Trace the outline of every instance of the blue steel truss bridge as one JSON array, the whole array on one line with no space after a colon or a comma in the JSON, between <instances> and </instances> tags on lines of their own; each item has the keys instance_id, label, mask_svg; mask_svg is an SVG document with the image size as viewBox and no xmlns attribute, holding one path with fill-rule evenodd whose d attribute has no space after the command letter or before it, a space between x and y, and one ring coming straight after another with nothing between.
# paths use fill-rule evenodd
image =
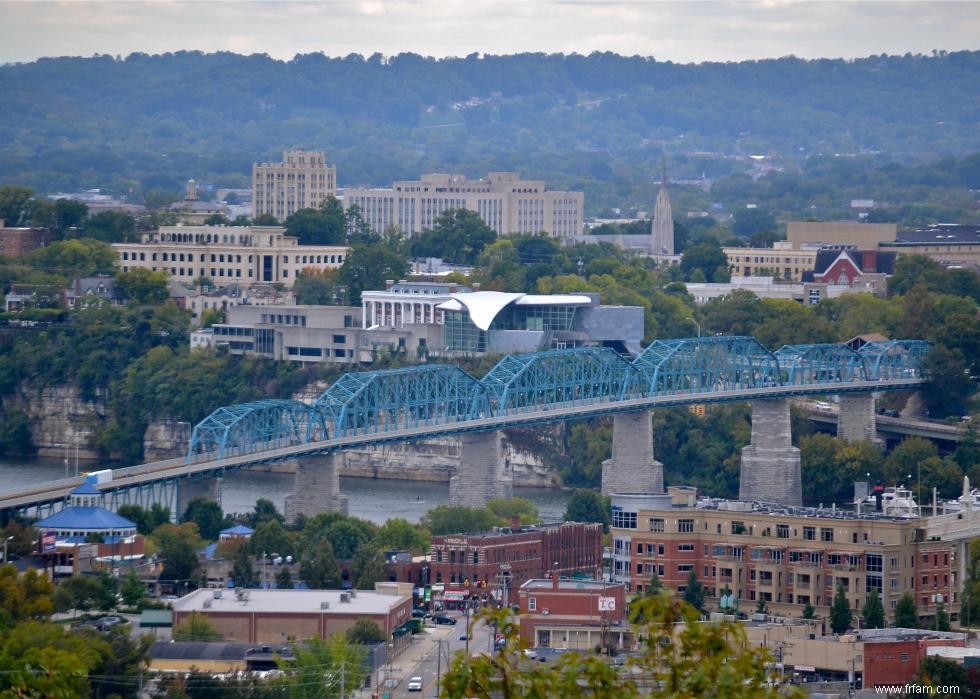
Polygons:
<instances>
[{"instance_id":1,"label":"blue steel truss bridge","mask_svg":"<svg viewBox=\"0 0 980 699\"><path fill-rule=\"evenodd\" d=\"M171 501L196 481L260 463L337 453L345 449L447 436L461 436L498 433L500 429L627 413L641 415L660 407L740 401L783 401L794 396L865 394L873 402L872 393L913 389L923 381L922 362L930 346L923 340L899 340L867 343L858 352L842 344L788 345L773 353L749 336L718 336L654 341L632 361L607 348L579 348L504 356L481 380L452 364L428 364L398 369L346 373L312 403L272 399L220 407L194 427L186 457L113 470L111 480L98 484L110 509L125 502ZM0 493L0 512L35 515L59 509L69 491L83 480L71 478Z\"/></svg>"}]
</instances>

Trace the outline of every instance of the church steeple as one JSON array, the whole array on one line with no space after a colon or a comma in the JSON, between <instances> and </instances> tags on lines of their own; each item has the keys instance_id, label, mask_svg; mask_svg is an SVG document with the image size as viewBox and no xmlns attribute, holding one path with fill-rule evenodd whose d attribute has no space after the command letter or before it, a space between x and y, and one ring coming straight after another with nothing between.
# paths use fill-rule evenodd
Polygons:
<instances>
[{"instance_id":1,"label":"church steeple","mask_svg":"<svg viewBox=\"0 0 980 699\"><path fill-rule=\"evenodd\" d=\"M651 228L651 255L674 255L674 227L670 202L667 190L667 179L666 156L664 152L662 162L662 176L660 189L657 198Z\"/></svg>"}]
</instances>

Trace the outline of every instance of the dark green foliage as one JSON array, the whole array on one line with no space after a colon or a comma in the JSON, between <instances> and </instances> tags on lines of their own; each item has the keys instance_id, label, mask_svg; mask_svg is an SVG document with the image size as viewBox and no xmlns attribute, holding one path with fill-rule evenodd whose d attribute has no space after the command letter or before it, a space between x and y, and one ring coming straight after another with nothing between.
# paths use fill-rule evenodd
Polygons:
<instances>
[{"instance_id":1,"label":"dark green foliage","mask_svg":"<svg viewBox=\"0 0 980 699\"><path fill-rule=\"evenodd\" d=\"M605 530L611 522L610 498L594 490L590 489L576 489L567 503L563 519L567 521L584 522L595 522L602 523Z\"/></svg>"},{"instance_id":2,"label":"dark green foliage","mask_svg":"<svg viewBox=\"0 0 980 699\"><path fill-rule=\"evenodd\" d=\"M135 523L140 534L147 535L161 525L170 522L170 514L169 509L158 503L154 503L149 510L138 505L128 504L120 505L116 513Z\"/></svg>"},{"instance_id":3,"label":"dark green foliage","mask_svg":"<svg viewBox=\"0 0 980 699\"><path fill-rule=\"evenodd\" d=\"M834 597L830 612L830 623L833 633L838 634L842 634L850 628L852 623L852 614L849 603L844 591L843 587L838 587Z\"/></svg>"},{"instance_id":4,"label":"dark green foliage","mask_svg":"<svg viewBox=\"0 0 980 699\"><path fill-rule=\"evenodd\" d=\"M355 645L366 645L386 641L385 633L374 620L366 619L360 619L351 627L347 630L346 635L348 643Z\"/></svg>"},{"instance_id":5,"label":"dark green foliage","mask_svg":"<svg viewBox=\"0 0 980 699\"><path fill-rule=\"evenodd\" d=\"M16 409L3 411L0 421L0 455L23 456L33 453L34 449L28 416L22 410Z\"/></svg>"},{"instance_id":6,"label":"dark green foliage","mask_svg":"<svg viewBox=\"0 0 980 699\"><path fill-rule=\"evenodd\" d=\"M351 575L354 588L362 590L373 590L376 582L388 580L384 570L385 559L381 551L372 542L367 542L360 545L355 552L351 561Z\"/></svg>"},{"instance_id":7,"label":"dark green foliage","mask_svg":"<svg viewBox=\"0 0 980 699\"><path fill-rule=\"evenodd\" d=\"M683 600L697 610L703 612L704 608L704 591L700 583L697 578L696 572L692 569L690 572L685 585L685 589L683 595Z\"/></svg>"},{"instance_id":8,"label":"dark green foliage","mask_svg":"<svg viewBox=\"0 0 980 699\"><path fill-rule=\"evenodd\" d=\"M940 602L937 606L934 622L931 627L938 631L951 631L950 619L949 615L945 608L944 604Z\"/></svg>"},{"instance_id":9,"label":"dark green foliage","mask_svg":"<svg viewBox=\"0 0 980 699\"><path fill-rule=\"evenodd\" d=\"M301 245L342 245L346 243L346 219L342 204L333 196L329 197L316 209L302 209L295 212L288 217L283 224L286 228L287 235L297 237Z\"/></svg>"},{"instance_id":10,"label":"dark green foliage","mask_svg":"<svg viewBox=\"0 0 980 699\"><path fill-rule=\"evenodd\" d=\"M487 510L481 509L440 505L425 513L421 519L421 524L433 535L450 534L454 533L487 531L501 524L498 518Z\"/></svg>"},{"instance_id":11,"label":"dark green foliage","mask_svg":"<svg viewBox=\"0 0 980 699\"><path fill-rule=\"evenodd\" d=\"M884 608L879 595L876 589L872 588L866 599L861 615L863 620L863 627L868 628L876 629L885 627L885 617Z\"/></svg>"},{"instance_id":12,"label":"dark green foliage","mask_svg":"<svg viewBox=\"0 0 980 699\"><path fill-rule=\"evenodd\" d=\"M711 242L705 242L687 247L683 253L680 267L689 281L696 281L693 277L696 271L703 277L700 281L715 282L728 281L726 272L728 265L727 259L719 244Z\"/></svg>"},{"instance_id":13,"label":"dark green foliage","mask_svg":"<svg viewBox=\"0 0 980 699\"><path fill-rule=\"evenodd\" d=\"M319 542L310 549L304 551L300 571L300 577L307 586L314 589L338 589L341 585L341 571L329 541L324 540Z\"/></svg>"},{"instance_id":14,"label":"dark green foliage","mask_svg":"<svg viewBox=\"0 0 980 699\"><path fill-rule=\"evenodd\" d=\"M164 272L154 272L142 267L136 267L127 272L117 272L116 277L116 282L125 296L132 301L139 304L154 304L163 302L168 298L169 294L168 284L170 276Z\"/></svg>"},{"instance_id":15,"label":"dark green foliage","mask_svg":"<svg viewBox=\"0 0 980 699\"><path fill-rule=\"evenodd\" d=\"M414 257L438 257L452 263L466 265L475 263L479 255L486 246L494 242L496 234L475 212L464 209L450 209L439 215L431 229L424 232L412 241L411 250Z\"/></svg>"},{"instance_id":16,"label":"dark green foliage","mask_svg":"<svg viewBox=\"0 0 980 699\"><path fill-rule=\"evenodd\" d=\"M404 243L398 235L390 235L377 242L355 243L345 259L339 275L347 291L350 304L360 304L362 290L385 289L385 280L404 278L408 269L408 262Z\"/></svg>"},{"instance_id":17,"label":"dark green foliage","mask_svg":"<svg viewBox=\"0 0 980 699\"><path fill-rule=\"evenodd\" d=\"M146 593L146 589L138 574L133 570L129 570L122 579L120 586L120 593L126 606L131 607L136 607L140 605Z\"/></svg>"},{"instance_id":18,"label":"dark green foliage","mask_svg":"<svg viewBox=\"0 0 980 699\"><path fill-rule=\"evenodd\" d=\"M918 628L918 616L914 598L911 593L906 592L898 601L894 614L894 626L898 628L908 628L913 629Z\"/></svg>"},{"instance_id":19,"label":"dark green foliage","mask_svg":"<svg viewBox=\"0 0 980 699\"><path fill-rule=\"evenodd\" d=\"M277 519L269 519L257 525L249 543L252 555L258 556L276 554L283 557L294 554L294 545L292 536Z\"/></svg>"},{"instance_id":20,"label":"dark green foliage","mask_svg":"<svg viewBox=\"0 0 980 699\"><path fill-rule=\"evenodd\" d=\"M804 607L801 616L804 619L813 619L815 614L815 608L808 602Z\"/></svg>"},{"instance_id":21,"label":"dark green foliage","mask_svg":"<svg viewBox=\"0 0 980 699\"><path fill-rule=\"evenodd\" d=\"M944 693L954 694L964 693L967 688L967 672L963 665L953 660L937 656L927 656L921 662L917 678L918 682L924 685L936 688L941 688ZM953 691L954 687L959 689Z\"/></svg>"},{"instance_id":22,"label":"dark green foliage","mask_svg":"<svg viewBox=\"0 0 980 699\"><path fill-rule=\"evenodd\" d=\"M213 541L217 539L224 522L224 516L220 506L216 501L201 497L197 497L190 501L181 521L195 523L201 536L205 539Z\"/></svg>"},{"instance_id":23,"label":"dark green foliage","mask_svg":"<svg viewBox=\"0 0 980 699\"><path fill-rule=\"evenodd\" d=\"M294 585L292 578L292 575L289 568L285 566L280 568L275 577L276 589L293 589Z\"/></svg>"},{"instance_id":24,"label":"dark green foliage","mask_svg":"<svg viewBox=\"0 0 980 699\"><path fill-rule=\"evenodd\" d=\"M771 212L759 208L739 208L733 212L732 232L743 239L757 234L776 233L778 225Z\"/></svg>"},{"instance_id":25,"label":"dark green foliage","mask_svg":"<svg viewBox=\"0 0 980 699\"><path fill-rule=\"evenodd\" d=\"M253 563L253 559L248 545L244 542L236 548L232 558L233 566L230 576L236 587L250 588L259 585L259 577L254 568Z\"/></svg>"}]
</instances>

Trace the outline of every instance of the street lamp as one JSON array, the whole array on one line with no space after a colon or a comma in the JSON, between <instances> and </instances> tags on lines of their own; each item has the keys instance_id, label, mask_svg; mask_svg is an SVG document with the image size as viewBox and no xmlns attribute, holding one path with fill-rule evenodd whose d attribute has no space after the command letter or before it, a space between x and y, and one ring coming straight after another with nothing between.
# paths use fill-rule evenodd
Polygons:
<instances>
[{"instance_id":1,"label":"street lamp","mask_svg":"<svg viewBox=\"0 0 980 699\"><path fill-rule=\"evenodd\" d=\"M697 330L697 335L700 339L702 334L701 329L701 324L692 317L687 317L686 319L690 321L696 326Z\"/></svg>"}]
</instances>

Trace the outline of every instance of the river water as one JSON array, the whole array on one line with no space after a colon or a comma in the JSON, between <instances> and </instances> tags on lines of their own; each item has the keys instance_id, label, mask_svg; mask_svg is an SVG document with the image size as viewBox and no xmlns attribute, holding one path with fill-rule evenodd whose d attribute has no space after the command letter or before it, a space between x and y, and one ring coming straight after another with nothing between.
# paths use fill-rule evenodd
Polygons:
<instances>
[{"instance_id":1,"label":"river water","mask_svg":"<svg viewBox=\"0 0 980 699\"><path fill-rule=\"evenodd\" d=\"M402 518L416 523L426 511L438 505L448 503L449 483L421 481L341 477L341 492L349 497L349 514L380 524L390 518ZM271 500L281 512L284 508L284 497L292 489L293 475L241 470L223 476L221 491L221 504L224 512L247 512L252 510L257 499L264 498ZM0 460L0 492L74 475L74 465L57 460ZM545 522L560 521L571 492L556 489L534 488L514 488L515 496L526 498L534 503ZM80 471L95 470L103 466L81 464Z\"/></svg>"}]
</instances>

